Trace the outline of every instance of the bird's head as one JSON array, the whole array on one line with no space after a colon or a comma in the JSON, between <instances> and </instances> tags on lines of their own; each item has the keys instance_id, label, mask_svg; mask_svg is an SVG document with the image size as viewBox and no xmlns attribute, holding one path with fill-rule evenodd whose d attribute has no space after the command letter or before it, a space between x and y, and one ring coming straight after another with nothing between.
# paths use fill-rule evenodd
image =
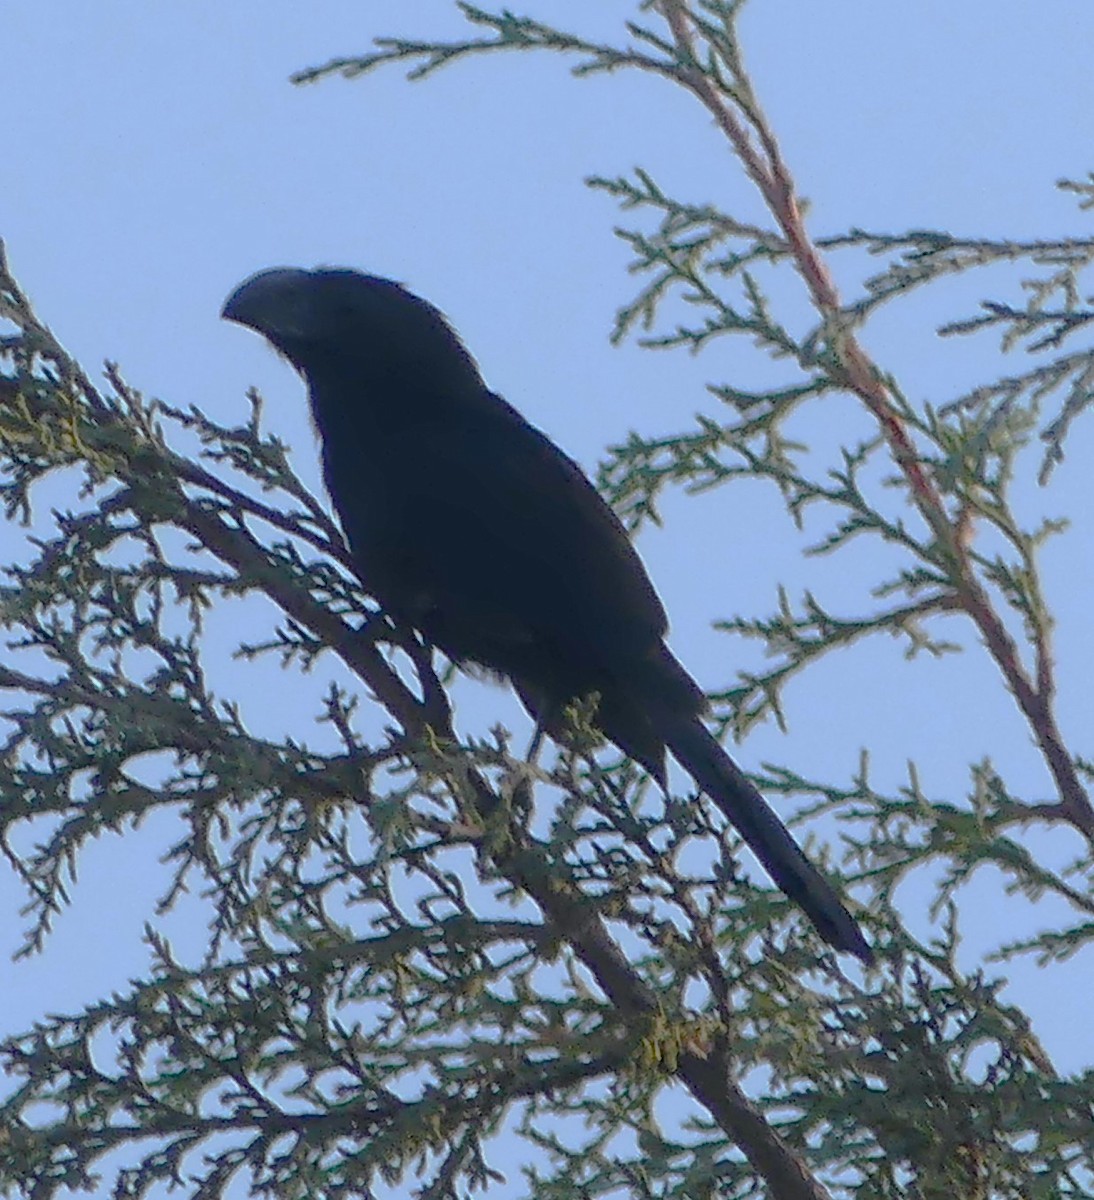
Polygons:
<instances>
[{"instance_id":1,"label":"bird's head","mask_svg":"<svg viewBox=\"0 0 1094 1200\"><path fill-rule=\"evenodd\" d=\"M343 268L305 269L282 267L264 270L248 278L230 294L221 312L224 318L256 330L293 363L313 386L326 370L386 385L396 382L407 390L425 386L432 380L449 389L471 386L477 389L484 387L473 359L438 309L391 280Z\"/></svg>"}]
</instances>

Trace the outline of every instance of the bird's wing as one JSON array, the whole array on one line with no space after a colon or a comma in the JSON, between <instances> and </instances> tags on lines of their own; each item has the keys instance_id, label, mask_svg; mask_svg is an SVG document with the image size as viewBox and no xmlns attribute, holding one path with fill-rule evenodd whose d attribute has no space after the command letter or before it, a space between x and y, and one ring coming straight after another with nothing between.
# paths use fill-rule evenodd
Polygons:
<instances>
[{"instance_id":1,"label":"bird's wing","mask_svg":"<svg viewBox=\"0 0 1094 1200\"><path fill-rule=\"evenodd\" d=\"M454 410L449 419L408 422L374 437L366 451L335 437L324 441L327 479L365 582L385 605L411 607L406 615L450 653L513 672L519 665L494 662L475 645L505 638L610 661L645 653L658 643L666 627L665 613L623 527L574 462L496 397L497 404L475 414Z\"/></svg>"}]
</instances>

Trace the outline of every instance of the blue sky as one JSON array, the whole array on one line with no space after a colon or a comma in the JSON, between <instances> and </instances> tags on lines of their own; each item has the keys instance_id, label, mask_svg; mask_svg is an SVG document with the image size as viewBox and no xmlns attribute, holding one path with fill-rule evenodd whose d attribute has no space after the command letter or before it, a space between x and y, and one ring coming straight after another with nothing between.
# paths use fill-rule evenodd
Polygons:
<instances>
[{"instance_id":1,"label":"blue sky","mask_svg":"<svg viewBox=\"0 0 1094 1200\"><path fill-rule=\"evenodd\" d=\"M193 402L221 420L244 418L246 387L258 385L305 478L317 482L316 456L299 383L259 340L217 319L224 296L241 278L266 265L348 264L405 281L449 314L480 362L487 380L588 467L632 427L649 433L685 427L695 410L714 411L702 385L713 378L751 385L780 375L748 344L722 342L697 359L607 344L613 312L633 295L626 250L611 230L629 219L581 180L644 166L672 193L758 220L759 203L705 115L685 94L638 75L573 81L559 58L502 55L449 69L423 84L408 85L395 69L357 81L290 87L290 72L366 48L374 35L457 33L462 26L448 0L158 4L107 0L90 6L10 5L3 18L8 119L0 223L12 265L46 321L89 370L114 358L131 384L181 407ZM875 0L754 0L740 27L759 93L811 209L812 230L933 228L1019 238L1088 233L1091 221L1053 183L1092 168L1094 5L1006 0L879 5ZM914 758L927 794L955 798L965 790L967 763L990 754L1019 791L1044 799L1048 781L987 658L976 647L958 659L904 663L898 647L874 643L824 664L788 695L789 734L762 727L739 750L746 766L772 759L833 780L849 779L868 746L879 785L898 787ZM868 611L876 565L868 557L802 562L802 543L771 493L747 486L666 504L666 527L643 533L639 543L672 618L674 648L708 687L726 683L754 651L709 632L716 617L771 609L778 583L813 588L849 612ZM139 935L159 880L157 835L147 832L93 847L47 954L13 968L6 956L18 941L18 889L0 876L0 980L8 1029L101 994L144 969ZM1082 427L1047 497L1029 489L1027 510L1071 513L1076 530L1046 553L1046 578L1060 617L1061 721L1080 753L1090 729L1088 601L1094 582L1088 469L1092 435ZM864 339L912 398L942 401L996 368L990 339L937 340L934 326L969 312L990 287L977 279L887 311ZM1088 956L1054 972L1050 988L1031 970L1016 971L1013 994L1039 1016L1039 1034L1063 1065L1078 1066L1072 1021L1094 974ZM526 12L608 38L635 7L617 0L545 0ZM997 880L979 880L969 923L986 940L998 932L1000 910L1027 931L1044 923L1021 899L1003 899ZM273 731L288 721L278 704L256 690L249 700ZM24 531L0 527L3 562L26 558ZM1060 832L1036 843L1058 859L1078 852L1077 841ZM516 711L498 692L480 721ZM837 263L837 275L851 284L855 265Z\"/></svg>"}]
</instances>

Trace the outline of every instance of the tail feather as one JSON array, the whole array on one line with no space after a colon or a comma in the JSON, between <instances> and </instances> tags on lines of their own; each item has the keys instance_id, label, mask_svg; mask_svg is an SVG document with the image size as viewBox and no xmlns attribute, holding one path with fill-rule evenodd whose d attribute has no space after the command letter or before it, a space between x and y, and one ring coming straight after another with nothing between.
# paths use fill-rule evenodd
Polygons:
<instances>
[{"instance_id":1,"label":"tail feather","mask_svg":"<svg viewBox=\"0 0 1094 1200\"><path fill-rule=\"evenodd\" d=\"M781 890L800 907L824 939L836 948L850 952L869 964L874 957L854 919L847 911L835 891L811 863L766 801L697 717L681 716L668 726L666 741L671 752L735 827Z\"/></svg>"}]
</instances>

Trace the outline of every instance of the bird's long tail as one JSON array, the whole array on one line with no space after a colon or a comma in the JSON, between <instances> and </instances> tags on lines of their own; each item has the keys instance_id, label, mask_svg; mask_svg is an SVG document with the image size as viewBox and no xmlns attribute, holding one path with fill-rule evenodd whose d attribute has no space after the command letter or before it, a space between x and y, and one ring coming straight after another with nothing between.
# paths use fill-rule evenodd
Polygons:
<instances>
[{"instance_id":1,"label":"bird's long tail","mask_svg":"<svg viewBox=\"0 0 1094 1200\"><path fill-rule=\"evenodd\" d=\"M838 949L848 951L868 963L874 958L859 928L836 893L808 859L754 785L745 776L697 716L680 715L669 722L666 741L671 752L702 789L716 803L756 855L780 889L799 906L825 940Z\"/></svg>"}]
</instances>

